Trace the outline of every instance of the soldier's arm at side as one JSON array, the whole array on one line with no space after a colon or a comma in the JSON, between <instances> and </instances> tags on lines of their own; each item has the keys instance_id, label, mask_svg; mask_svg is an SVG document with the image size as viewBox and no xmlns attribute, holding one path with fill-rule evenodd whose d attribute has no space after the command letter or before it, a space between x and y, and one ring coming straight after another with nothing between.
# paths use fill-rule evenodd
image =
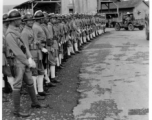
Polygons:
<instances>
[{"instance_id":1,"label":"soldier's arm at side","mask_svg":"<svg viewBox=\"0 0 152 120\"><path fill-rule=\"evenodd\" d=\"M6 37L7 44L8 44L10 48L13 52L14 54L20 62L27 66L29 66L29 63L25 55L19 47L16 42L11 36L9 33Z\"/></svg>"},{"instance_id":2,"label":"soldier's arm at side","mask_svg":"<svg viewBox=\"0 0 152 120\"><path fill-rule=\"evenodd\" d=\"M22 32L21 34L21 38L26 46L29 48L29 44L28 35L26 32Z\"/></svg>"},{"instance_id":3,"label":"soldier's arm at side","mask_svg":"<svg viewBox=\"0 0 152 120\"><path fill-rule=\"evenodd\" d=\"M53 33L52 35L53 31L52 33L52 28L49 24L48 27L48 29L50 34L51 40L53 37Z\"/></svg>"},{"instance_id":4,"label":"soldier's arm at side","mask_svg":"<svg viewBox=\"0 0 152 120\"><path fill-rule=\"evenodd\" d=\"M29 39L28 41L29 38L27 33L26 32L22 32L21 37L22 41L23 41L26 48L26 53L28 57L28 58L32 58L32 56L29 49Z\"/></svg>"},{"instance_id":5,"label":"soldier's arm at side","mask_svg":"<svg viewBox=\"0 0 152 120\"><path fill-rule=\"evenodd\" d=\"M34 27L33 29L34 35L34 41L37 42L35 43L40 42L38 36L37 38L39 31L37 30L39 29Z\"/></svg>"}]
</instances>

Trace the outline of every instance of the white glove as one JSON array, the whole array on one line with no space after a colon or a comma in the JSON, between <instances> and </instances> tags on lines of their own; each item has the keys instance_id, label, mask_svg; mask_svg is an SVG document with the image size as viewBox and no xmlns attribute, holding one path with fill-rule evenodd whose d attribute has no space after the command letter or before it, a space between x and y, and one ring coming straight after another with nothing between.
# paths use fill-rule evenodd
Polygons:
<instances>
[{"instance_id":1,"label":"white glove","mask_svg":"<svg viewBox=\"0 0 152 120\"><path fill-rule=\"evenodd\" d=\"M42 52L47 53L49 51L47 49L43 48L42 47Z\"/></svg>"},{"instance_id":2,"label":"white glove","mask_svg":"<svg viewBox=\"0 0 152 120\"><path fill-rule=\"evenodd\" d=\"M33 64L32 68L36 68L36 64L34 60L32 58Z\"/></svg>"},{"instance_id":3,"label":"white glove","mask_svg":"<svg viewBox=\"0 0 152 120\"><path fill-rule=\"evenodd\" d=\"M31 68L37 67L36 66L36 65L34 61L33 62L32 58L29 58L28 60L30 67Z\"/></svg>"}]
</instances>

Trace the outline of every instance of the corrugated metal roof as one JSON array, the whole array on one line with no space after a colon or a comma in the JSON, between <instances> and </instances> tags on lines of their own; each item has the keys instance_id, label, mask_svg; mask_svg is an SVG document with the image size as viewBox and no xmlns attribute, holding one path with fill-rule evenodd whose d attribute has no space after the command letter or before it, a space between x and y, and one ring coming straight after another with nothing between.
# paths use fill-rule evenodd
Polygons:
<instances>
[{"instance_id":1,"label":"corrugated metal roof","mask_svg":"<svg viewBox=\"0 0 152 120\"><path fill-rule=\"evenodd\" d=\"M14 7L15 8L19 9L18 8L30 7L32 6L28 6L33 2L34 3L38 3L36 2L41 3L51 3L55 2L53 3L60 2L59 0L55 0L47 1L43 0L45 1L37 0L29 0L25 2L24 2L21 4Z\"/></svg>"},{"instance_id":2,"label":"corrugated metal roof","mask_svg":"<svg viewBox=\"0 0 152 120\"><path fill-rule=\"evenodd\" d=\"M22 3L22 4L16 6L13 8L17 8L28 5L30 3L34 2L36 0L27 0L27 1Z\"/></svg>"},{"instance_id":3,"label":"corrugated metal roof","mask_svg":"<svg viewBox=\"0 0 152 120\"><path fill-rule=\"evenodd\" d=\"M127 1L122 1L116 4L120 5L119 6L119 8L132 8L136 7L139 3L145 1L143 0L129 0ZM110 9L116 9L116 7L114 3L112 3L108 6L110 6ZM102 4L102 9L108 9L107 6L103 5Z\"/></svg>"}]
</instances>

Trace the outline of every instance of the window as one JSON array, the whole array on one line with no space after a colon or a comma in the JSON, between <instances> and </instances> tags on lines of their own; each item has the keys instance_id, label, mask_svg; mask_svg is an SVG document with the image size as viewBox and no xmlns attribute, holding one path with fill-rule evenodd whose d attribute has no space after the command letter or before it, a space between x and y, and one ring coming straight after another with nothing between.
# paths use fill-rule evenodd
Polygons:
<instances>
[{"instance_id":1,"label":"window","mask_svg":"<svg viewBox=\"0 0 152 120\"><path fill-rule=\"evenodd\" d=\"M73 9L69 9L69 13L73 13Z\"/></svg>"}]
</instances>

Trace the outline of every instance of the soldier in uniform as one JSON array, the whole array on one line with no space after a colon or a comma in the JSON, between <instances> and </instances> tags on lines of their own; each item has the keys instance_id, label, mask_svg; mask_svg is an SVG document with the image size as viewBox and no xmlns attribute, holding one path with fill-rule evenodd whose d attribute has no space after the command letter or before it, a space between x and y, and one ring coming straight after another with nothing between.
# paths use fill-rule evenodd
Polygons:
<instances>
[{"instance_id":1,"label":"soldier in uniform","mask_svg":"<svg viewBox=\"0 0 152 120\"><path fill-rule=\"evenodd\" d=\"M51 15L51 19L48 26L49 32L52 34L51 39L48 46L50 46L50 55L52 55L52 58L53 62L55 57L55 63L54 65L54 61L50 66L51 77L50 75L50 77L52 82L55 83L61 83L59 82L61 81L56 79L56 73L55 75L56 69L55 65L56 65L57 63L59 67L58 51L59 50L58 41L57 42L58 38L58 32L56 17L55 15Z\"/></svg>"},{"instance_id":2,"label":"soldier in uniform","mask_svg":"<svg viewBox=\"0 0 152 120\"><path fill-rule=\"evenodd\" d=\"M75 53L79 53L78 46L78 38L77 40L78 29L76 25L76 18L74 14L73 16L73 20L72 18L71 24L73 35L73 40L74 38L73 42L75 42L73 44Z\"/></svg>"},{"instance_id":3,"label":"soldier in uniform","mask_svg":"<svg viewBox=\"0 0 152 120\"><path fill-rule=\"evenodd\" d=\"M9 61L8 58L8 46L7 46L5 38L6 32L8 28L9 22L7 20L8 15L6 14L4 14L3 17L4 22L3 23L3 56L4 60L3 58L4 62L3 60L3 66L9 68L10 72L9 70L9 74L6 74L7 78L8 81L13 91L13 86L14 78L11 73L11 68L12 64L11 63L9 64L10 59Z\"/></svg>"},{"instance_id":4,"label":"soldier in uniform","mask_svg":"<svg viewBox=\"0 0 152 120\"><path fill-rule=\"evenodd\" d=\"M12 76L10 71L6 71L6 68L10 68L9 67L7 59L7 46L5 38L5 34L7 30L8 26L8 20L7 22L8 15L7 14L3 14L3 52L2 59L3 57L2 62L3 60L2 64L3 62L2 67L2 76L3 74L2 78L3 76L2 85L3 91L6 87L5 84L4 75L8 77L8 81L8 82L12 83L12 84L10 84L12 87L13 88L13 78L11 81L11 79L9 80L10 77ZM3 93L3 102L8 102L7 97L5 93Z\"/></svg>"},{"instance_id":5,"label":"soldier in uniform","mask_svg":"<svg viewBox=\"0 0 152 120\"><path fill-rule=\"evenodd\" d=\"M44 71L42 71L46 68L46 64L44 64L46 59L46 56L43 55L45 55L49 52L48 51L46 48L46 36L44 30L42 28L41 23L43 22L44 16L43 12L41 10L37 10L39 11L36 11L34 15L35 23L34 23L32 28L34 33L34 39L35 45L36 43L39 50L38 54L37 52L39 58L37 59L39 59L37 65L38 63L38 68L42 70L38 72L37 82L38 86L38 94L41 96L45 96L50 94L48 92L47 94L44 90L43 84L44 82Z\"/></svg>"},{"instance_id":6,"label":"soldier in uniform","mask_svg":"<svg viewBox=\"0 0 152 120\"><path fill-rule=\"evenodd\" d=\"M58 23L59 27L59 33L60 37L59 42L59 62L61 67L63 68L62 61L64 57L63 45L65 40L65 31L64 27L63 16L60 16L59 19L59 25Z\"/></svg>"},{"instance_id":7,"label":"soldier in uniform","mask_svg":"<svg viewBox=\"0 0 152 120\"><path fill-rule=\"evenodd\" d=\"M38 53L41 52L38 47L36 43L35 45L34 38L34 33L32 27L34 22L33 15L31 13L27 13L24 17L23 19L25 23L25 26L21 34L21 37L23 41L26 45L30 51L32 56L32 57L36 63L36 68L31 69L32 73L32 76L34 84L35 91L36 95L39 100L44 100L44 97L39 95L37 89L37 80L39 73L38 75L39 71L37 70L42 68L38 68L39 58ZM43 72L43 69L42 70Z\"/></svg>"},{"instance_id":8,"label":"soldier in uniform","mask_svg":"<svg viewBox=\"0 0 152 120\"><path fill-rule=\"evenodd\" d=\"M14 65L15 65L14 69L15 77L13 85L14 89L13 90L13 95L14 111L14 115L18 116L19 117L26 117L30 116L30 114L21 112L20 107L20 92L22 85L22 80L24 80L27 85L28 89L27 89L29 94L32 101L31 107L34 108L38 108L47 107L47 105L40 105L37 99L34 88L31 71L30 72L30 68L34 68L36 67L35 63L32 59L31 53L30 52L25 44L21 38L21 33L19 32L19 28L18 28L21 23L21 14L16 9L12 9L14 10L9 11L8 15L8 19L10 22L9 26L6 33L6 41L8 45L12 51L14 55Z\"/></svg>"},{"instance_id":9,"label":"soldier in uniform","mask_svg":"<svg viewBox=\"0 0 152 120\"><path fill-rule=\"evenodd\" d=\"M48 51L49 51L50 65L50 72L49 70L50 75L49 73L50 77L48 77L52 80L50 81L57 83L55 79L55 69L56 61L55 54L55 50L53 46L54 42L53 38L54 34L53 27L53 19L54 21L53 15L55 14L49 14L49 19L50 17L48 24L48 28L50 36L50 38L47 42Z\"/></svg>"},{"instance_id":10,"label":"soldier in uniform","mask_svg":"<svg viewBox=\"0 0 152 120\"><path fill-rule=\"evenodd\" d=\"M55 64L55 59L51 57L53 56L51 54L49 51L46 53L43 52L43 63L45 71L45 77L47 86L53 87L57 86L51 82L49 77L48 76L49 68L50 64L53 65L51 64ZM47 50L50 50L50 48L47 43L50 41L52 36L51 35L48 28L49 17L48 13L44 12L43 11L44 17L42 20L41 26L46 36L46 46Z\"/></svg>"},{"instance_id":11,"label":"soldier in uniform","mask_svg":"<svg viewBox=\"0 0 152 120\"><path fill-rule=\"evenodd\" d=\"M53 46L55 53L54 51L55 54L54 55L56 59L57 62L56 67L56 71L57 71L63 68L64 67L60 66L59 57L59 51L60 53L59 49L60 51L60 46L59 45L61 37L60 34L60 30L58 16L57 15L53 17L53 22L52 20L53 24Z\"/></svg>"}]
</instances>

